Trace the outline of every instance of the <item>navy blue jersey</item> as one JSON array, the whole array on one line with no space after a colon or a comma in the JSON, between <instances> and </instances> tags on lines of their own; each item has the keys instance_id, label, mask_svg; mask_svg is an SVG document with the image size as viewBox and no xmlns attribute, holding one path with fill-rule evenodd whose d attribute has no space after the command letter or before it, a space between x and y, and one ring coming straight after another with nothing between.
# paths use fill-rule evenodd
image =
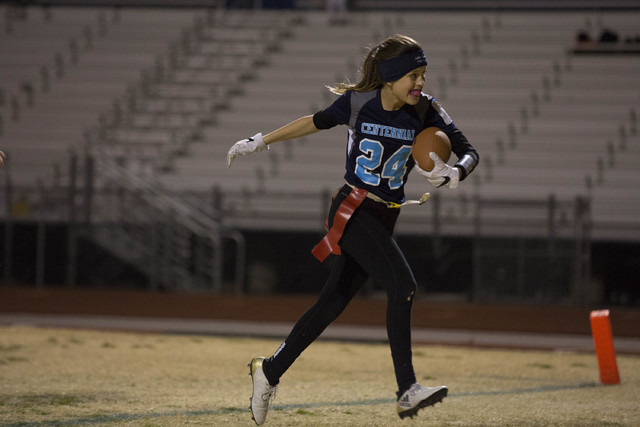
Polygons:
<instances>
[{"instance_id":1,"label":"navy blue jersey","mask_svg":"<svg viewBox=\"0 0 640 427\"><path fill-rule=\"evenodd\" d=\"M423 94L416 107L406 104L397 111L385 111L382 106L379 89L367 92L348 91L327 108L314 116L314 123L318 129L324 129L339 125L348 125L348 137L346 153L346 168L345 179L350 184L364 189L388 201L401 203L405 200L404 187L409 173L415 164L411 154L411 147L416 135L425 128L434 126L439 128L448 135L452 135L458 130L453 122L432 96Z\"/></svg>"}]
</instances>

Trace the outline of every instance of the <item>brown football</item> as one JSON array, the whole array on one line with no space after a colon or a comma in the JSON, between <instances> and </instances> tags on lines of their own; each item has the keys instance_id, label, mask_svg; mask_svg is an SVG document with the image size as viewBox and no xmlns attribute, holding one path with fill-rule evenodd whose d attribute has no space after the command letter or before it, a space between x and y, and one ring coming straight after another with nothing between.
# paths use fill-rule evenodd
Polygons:
<instances>
[{"instance_id":1,"label":"brown football","mask_svg":"<svg viewBox=\"0 0 640 427\"><path fill-rule=\"evenodd\" d=\"M412 147L412 156L422 170L430 171L434 168L434 163L429 156L429 152L435 152L444 162L448 161L451 155L451 145L448 136L437 127L429 127L420 132L416 137Z\"/></svg>"}]
</instances>

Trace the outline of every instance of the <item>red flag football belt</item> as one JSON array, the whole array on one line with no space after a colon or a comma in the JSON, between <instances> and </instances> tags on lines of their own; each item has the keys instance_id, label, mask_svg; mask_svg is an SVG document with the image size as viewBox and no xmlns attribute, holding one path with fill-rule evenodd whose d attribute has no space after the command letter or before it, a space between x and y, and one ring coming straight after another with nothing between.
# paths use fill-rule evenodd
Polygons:
<instances>
[{"instance_id":1,"label":"red flag football belt","mask_svg":"<svg viewBox=\"0 0 640 427\"><path fill-rule=\"evenodd\" d=\"M312 251L313 255L322 263L330 253L338 255L342 253L338 243L351 216L367 196L368 191L354 186L347 197L338 208L335 214L332 227L328 231L324 238L320 241Z\"/></svg>"}]
</instances>

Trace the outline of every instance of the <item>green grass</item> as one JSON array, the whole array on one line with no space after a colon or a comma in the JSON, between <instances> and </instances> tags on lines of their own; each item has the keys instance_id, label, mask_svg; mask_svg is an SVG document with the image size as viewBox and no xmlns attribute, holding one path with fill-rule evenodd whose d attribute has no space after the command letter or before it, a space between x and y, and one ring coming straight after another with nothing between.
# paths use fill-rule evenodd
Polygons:
<instances>
[{"instance_id":1,"label":"green grass","mask_svg":"<svg viewBox=\"0 0 640 427\"><path fill-rule=\"evenodd\" d=\"M450 392L444 403L421 411L413 420L400 420L396 414L394 395L396 388L388 345L318 341L308 348L281 380L278 394L265 426L329 425L370 426L418 425L431 426L553 426L561 425L600 426L640 426L640 357L618 356L622 385L600 386L596 355L561 352L499 350L455 347L414 346L414 363L419 380L425 385L448 384ZM280 340L124 333L23 327L0 327L0 401L0 426L196 426L229 425L254 426L248 407L251 387L247 364L251 357L271 354L280 344Z\"/></svg>"}]
</instances>

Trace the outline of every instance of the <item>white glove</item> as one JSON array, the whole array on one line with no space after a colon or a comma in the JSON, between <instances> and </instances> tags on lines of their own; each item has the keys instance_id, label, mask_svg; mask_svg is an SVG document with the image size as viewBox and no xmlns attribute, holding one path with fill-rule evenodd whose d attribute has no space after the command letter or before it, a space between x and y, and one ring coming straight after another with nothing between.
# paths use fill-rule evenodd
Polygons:
<instances>
[{"instance_id":1,"label":"white glove","mask_svg":"<svg viewBox=\"0 0 640 427\"><path fill-rule=\"evenodd\" d=\"M235 143L230 149L227 156L227 166L230 167L234 159L239 156L244 156L256 152L262 151L269 148L264 142L262 134L260 132L253 136L253 137L241 140Z\"/></svg>"},{"instance_id":2,"label":"white glove","mask_svg":"<svg viewBox=\"0 0 640 427\"><path fill-rule=\"evenodd\" d=\"M423 176L435 187L440 187L445 186L450 189L454 189L458 186L460 174L460 170L456 167L449 166L434 152L430 152L429 155L434 162L434 168L430 171L426 171L422 169L416 164L414 168Z\"/></svg>"}]
</instances>

